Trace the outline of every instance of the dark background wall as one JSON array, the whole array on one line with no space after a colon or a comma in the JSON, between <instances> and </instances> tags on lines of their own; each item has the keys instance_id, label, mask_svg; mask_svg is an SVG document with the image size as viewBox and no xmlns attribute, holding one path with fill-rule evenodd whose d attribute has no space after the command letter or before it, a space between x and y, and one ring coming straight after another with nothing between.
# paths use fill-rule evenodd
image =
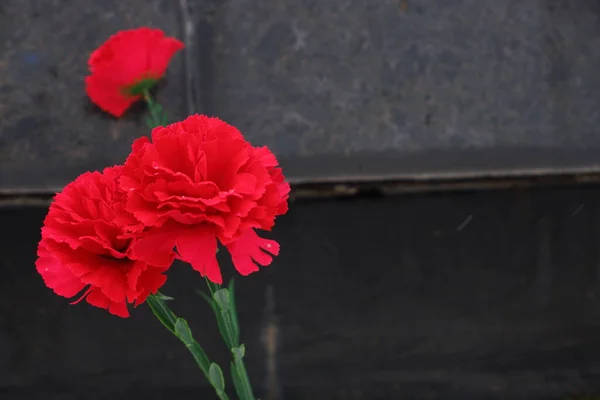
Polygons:
<instances>
[{"instance_id":1,"label":"dark background wall","mask_svg":"<svg viewBox=\"0 0 600 400\"><path fill-rule=\"evenodd\" d=\"M250 277L237 280L243 340L246 344L250 372L263 398L310 399L563 399L569 394L600 393L600 279L599 258L600 186L492 192L471 192L356 199L297 200L273 233L284 249L273 265ZM0 399L124 399L143 395L146 399L198 398L206 384L185 349L154 319L146 305L139 307L127 321L83 304L72 306L46 289L33 268L38 230L45 213L45 208L4 208L0 215L6 228L1 230L2 256L0 354ZM174 310L187 319L210 355L224 360L224 352L207 305L194 291L204 283L188 266L173 268L164 292L175 297ZM270 359L276 362L275 371L265 367ZM274 353L265 351L275 343Z\"/></svg>"},{"instance_id":2,"label":"dark background wall","mask_svg":"<svg viewBox=\"0 0 600 400\"><path fill-rule=\"evenodd\" d=\"M118 122L95 109L85 97L82 84L89 52L116 30L144 25L159 27L187 42L186 52L177 56L157 94L174 120L196 111L217 115L239 126L254 144L268 144L278 156L298 195L272 235L282 243L282 254L271 267L237 282L250 373L264 399L562 399L577 395L600 394L600 335L599 187L595 174L600 164L597 107L599 103L600 7L596 2L559 1L393 0L382 1L166 0L137 1L47 0L0 1L0 271L0 399L10 399L183 399L213 396L184 348L157 323L144 305L125 321L84 304L72 306L46 289L34 269L36 247L49 196L83 171L121 162L134 138L147 133L142 123L143 107L136 107ZM206 305L193 291L203 283L186 265L173 268L165 292L176 297L173 308L188 320L211 356L226 359ZM450 186L469 190L442 191Z\"/></svg>"}]
</instances>

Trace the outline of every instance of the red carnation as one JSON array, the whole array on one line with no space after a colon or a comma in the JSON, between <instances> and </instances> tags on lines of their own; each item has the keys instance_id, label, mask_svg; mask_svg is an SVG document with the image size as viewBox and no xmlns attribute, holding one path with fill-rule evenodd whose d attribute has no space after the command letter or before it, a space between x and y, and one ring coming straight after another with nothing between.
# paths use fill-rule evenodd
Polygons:
<instances>
[{"instance_id":1,"label":"red carnation","mask_svg":"<svg viewBox=\"0 0 600 400\"><path fill-rule=\"evenodd\" d=\"M154 128L151 141L145 137L136 140L124 167L121 187L127 194L126 208L148 229L146 235L132 246L132 255L149 261L161 255L158 245L176 247L179 257L213 282L222 284L222 276L216 259L217 240L229 250L237 270L243 275L259 270L257 264L267 266L279 251L277 242L261 238L255 233L255 229L271 230L275 217L286 212L290 188L283 175L275 157L266 147L252 147L236 128L218 119L194 114L183 121L164 127Z\"/></svg>"},{"instance_id":2,"label":"red carnation","mask_svg":"<svg viewBox=\"0 0 600 400\"><path fill-rule=\"evenodd\" d=\"M123 193L119 190L117 180L123 167L110 167L101 172L89 172L80 176L56 196L44 221L36 266L46 285L59 295L70 299L83 291L77 303L84 298L92 305L106 309L111 313L123 317L128 317L127 303L141 304L150 293L155 293L167 280L163 273L170 265L173 258L172 249L163 249L162 257L151 263L144 262L132 258L130 250L135 241L128 228L134 227L135 219L123 209Z\"/></svg>"},{"instance_id":3,"label":"red carnation","mask_svg":"<svg viewBox=\"0 0 600 400\"><path fill-rule=\"evenodd\" d=\"M133 103L141 98L141 93L155 84L157 80L162 78L173 55L184 47L183 42L171 37L165 37L164 31L144 27L136 29L121 31L111 36L108 40L92 53L88 62L90 75L85 78L86 91L91 100L102 109L116 117L120 117Z\"/></svg>"}]
</instances>

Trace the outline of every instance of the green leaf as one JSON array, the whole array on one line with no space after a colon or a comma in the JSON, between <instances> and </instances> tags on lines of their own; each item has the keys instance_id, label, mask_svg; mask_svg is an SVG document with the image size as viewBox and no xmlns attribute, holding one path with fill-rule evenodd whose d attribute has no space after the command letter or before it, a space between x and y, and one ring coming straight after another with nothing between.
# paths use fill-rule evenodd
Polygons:
<instances>
[{"instance_id":1,"label":"green leaf","mask_svg":"<svg viewBox=\"0 0 600 400\"><path fill-rule=\"evenodd\" d=\"M193 345L194 340L192 334L187 321L181 318L177 318L176 322L174 326L175 331L175 335L187 346Z\"/></svg>"},{"instance_id":2,"label":"green leaf","mask_svg":"<svg viewBox=\"0 0 600 400\"><path fill-rule=\"evenodd\" d=\"M200 345L193 339L192 342L189 346L186 345L193 356L199 367L203 373L207 376L210 363L210 361L208 357Z\"/></svg>"},{"instance_id":3,"label":"green leaf","mask_svg":"<svg viewBox=\"0 0 600 400\"><path fill-rule=\"evenodd\" d=\"M190 328L186 320L182 318L177 318L174 328L174 333L186 346L192 354L198 365L204 373L210 380L209 373L210 362L208 357L202 348L194 339Z\"/></svg>"},{"instance_id":4,"label":"green leaf","mask_svg":"<svg viewBox=\"0 0 600 400\"><path fill-rule=\"evenodd\" d=\"M190 329L187 323L184 319L179 318L171 311L162 298L156 295L151 295L147 298L147 302L151 308L152 311L159 321L171 332L184 343L193 356L199 367L207 378L209 370L210 364L208 357L200 345L194 340Z\"/></svg>"},{"instance_id":5,"label":"green leaf","mask_svg":"<svg viewBox=\"0 0 600 400\"><path fill-rule=\"evenodd\" d=\"M148 116L144 117L144 122L149 129L153 129L157 126L152 117Z\"/></svg>"},{"instance_id":6,"label":"green leaf","mask_svg":"<svg viewBox=\"0 0 600 400\"><path fill-rule=\"evenodd\" d=\"M231 309L230 310L231 303L228 289L222 288L213 293L214 304L216 303L220 311L221 317L217 316L220 331L225 342L229 349L238 345L238 341L235 327L232 316L230 313Z\"/></svg>"},{"instance_id":7,"label":"green leaf","mask_svg":"<svg viewBox=\"0 0 600 400\"><path fill-rule=\"evenodd\" d=\"M243 358L245 351L244 345L243 344L236 348L232 348L232 352L234 356L234 360L231 364L232 371L231 373L235 388L238 395L241 400L254 400L254 396L253 392L244 363Z\"/></svg>"},{"instance_id":8,"label":"green leaf","mask_svg":"<svg viewBox=\"0 0 600 400\"><path fill-rule=\"evenodd\" d=\"M224 288L225 289L220 289L215 292L214 291L213 298L216 303L220 308L220 309L224 311L228 311L230 306L230 299L228 290Z\"/></svg>"},{"instance_id":9,"label":"green leaf","mask_svg":"<svg viewBox=\"0 0 600 400\"><path fill-rule=\"evenodd\" d=\"M239 323L236 304L235 297L235 293L234 289L235 289L234 281L235 280L231 279L228 288L230 296L230 308L229 313L230 313L234 339L235 343L239 343L240 331L239 327Z\"/></svg>"},{"instance_id":10,"label":"green leaf","mask_svg":"<svg viewBox=\"0 0 600 400\"><path fill-rule=\"evenodd\" d=\"M223 393L225 387L225 383L223 373L219 365L213 362L210 366L209 371L209 378L210 382L218 393Z\"/></svg>"},{"instance_id":11,"label":"green leaf","mask_svg":"<svg viewBox=\"0 0 600 400\"><path fill-rule=\"evenodd\" d=\"M167 296L159 292L158 292L154 295L157 297L161 300L166 301L174 300L174 298L169 296Z\"/></svg>"},{"instance_id":12,"label":"green leaf","mask_svg":"<svg viewBox=\"0 0 600 400\"><path fill-rule=\"evenodd\" d=\"M245 399L244 395L245 395L244 385L235 365L233 361L230 364L230 369L233 385L239 399Z\"/></svg>"},{"instance_id":13,"label":"green leaf","mask_svg":"<svg viewBox=\"0 0 600 400\"><path fill-rule=\"evenodd\" d=\"M177 318L173 313L167 306L165 302L162 298L157 295L151 295L147 299L147 303L148 303L152 311L159 321L169 330L175 334L175 325Z\"/></svg>"},{"instance_id":14,"label":"green leaf","mask_svg":"<svg viewBox=\"0 0 600 400\"><path fill-rule=\"evenodd\" d=\"M161 126L167 126L169 124L168 117L166 113L167 112L163 112L161 119Z\"/></svg>"},{"instance_id":15,"label":"green leaf","mask_svg":"<svg viewBox=\"0 0 600 400\"><path fill-rule=\"evenodd\" d=\"M232 348L231 350L233 355L234 355L234 360L242 360L245 354L245 346L246 345L242 344L240 346Z\"/></svg>"},{"instance_id":16,"label":"green leaf","mask_svg":"<svg viewBox=\"0 0 600 400\"><path fill-rule=\"evenodd\" d=\"M213 299L209 296L203 291L199 289L196 290L196 291L198 295L199 295L210 305L213 310L215 309L215 305Z\"/></svg>"},{"instance_id":17,"label":"green leaf","mask_svg":"<svg viewBox=\"0 0 600 400\"><path fill-rule=\"evenodd\" d=\"M221 334L225 341L227 346L230 347L234 346L229 337L229 336L224 318L226 318L226 314L221 311L217 305L214 300L201 290L197 290L198 294L207 301L213 311L215 315L218 327Z\"/></svg>"},{"instance_id":18,"label":"green leaf","mask_svg":"<svg viewBox=\"0 0 600 400\"><path fill-rule=\"evenodd\" d=\"M150 78L145 78L125 88L124 94L132 96L138 96L144 94L144 92L149 91L156 83L158 79Z\"/></svg>"},{"instance_id":19,"label":"green leaf","mask_svg":"<svg viewBox=\"0 0 600 400\"><path fill-rule=\"evenodd\" d=\"M212 295L216 292L221 289L220 285L212 282L206 278L206 281L209 287L209 289Z\"/></svg>"}]
</instances>

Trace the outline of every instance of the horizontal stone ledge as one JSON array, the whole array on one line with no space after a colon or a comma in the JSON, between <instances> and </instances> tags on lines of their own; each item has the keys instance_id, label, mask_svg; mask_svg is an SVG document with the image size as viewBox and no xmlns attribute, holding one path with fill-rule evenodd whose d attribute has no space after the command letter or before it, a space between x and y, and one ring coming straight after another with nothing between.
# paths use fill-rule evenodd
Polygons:
<instances>
[{"instance_id":1,"label":"horizontal stone ledge","mask_svg":"<svg viewBox=\"0 0 600 400\"><path fill-rule=\"evenodd\" d=\"M598 8L591 2L520 3L461 0L448 3L424 2L390 2L281 0L234 1L164 0L117 2L79 1L76 8L57 4L10 0L1 6L0 21L4 29L0 49L0 193L53 192L82 172L122 162L134 138L148 133L142 122L143 107L136 107L121 120L113 120L88 103L83 88L88 54L115 31L145 25L157 27L186 41L186 51L175 58L157 95L176 121L195 111L217 116L239 127L255 145L267 145L276 153L292 183L365 181L399 179L432 179L593 172L600 168L599 105L600 101Z\"/></svg>"}]
</instances>

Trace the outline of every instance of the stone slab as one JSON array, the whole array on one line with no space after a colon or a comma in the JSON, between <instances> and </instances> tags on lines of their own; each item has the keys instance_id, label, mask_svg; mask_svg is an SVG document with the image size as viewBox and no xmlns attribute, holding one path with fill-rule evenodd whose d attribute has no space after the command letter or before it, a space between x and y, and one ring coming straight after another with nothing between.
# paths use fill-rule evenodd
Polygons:
<instances>
[{"instance_id":1,"label":"stone slab","mask_svg":"<svg viewBox=\"0 0 600 400\"><path fill-rule=\"evenodd\" d=\"M392 400L403 399L548 400L600 394L600 260L600 185L576 188L452 193L399 197L293 202L289 214L279 220L272 236L281 242L281 254L271 266L246 278L236 277L241 330L252 381L262 399L319 400L339 399ZM0 396L3 400L114 399L142 397L151 400L212 398L188 351L154 319L146 305L135 310L127 321L85 304L72 306L46 288L34 268L36 246L45 208L4 208L0 210L0 255ZM163 292L176 298L171 304L177 314L188 319L195 335L210 356L225 366L226 350L217 333L210 310L195 291L205 283L188 265L173 267ZM232 266L223 258L224 270L231 277Z\"/></svg>"},{"instance_id":2,"label":"stone slab","mask_svg":"<svg viewBox=\"0 0 600 400\"><path fill-rule=\"evenodd\" d=\"M238 124L256 142L269 145L281 157L291 179L304 182L484 175L533 174L600 170L600 112L600 78L596 70L600 62L600 7L596 2L463 0L396 0L374 1L352 0L232 0L224 2L212 1L213 7L207 11L206 1L200 1L198 41L213 40L208 46L215 57L198 56L197 71L204 102L198 107Z\"/></svg>"},{"instance_id":3,"label":"stone slab","mask_svg":"<svg viewBox=\"0 0 600 400\"><path fill-rule=\"evenodd\" d=\"M167 34L180 37L180 3L169 0L43 0L3 0L0 4L0 192L49 192L57 190L81 173L122 162L128 153L133 139L148 133L142 120L141 106L135 109L120 120L110 117L89 102L85 93L83 80L87 72L87 60L91 52L117 30L146 26L162 28ZM168 105L172 118L181 118L185 112L185 98L183 94L183 55L176 55L165 80L158 92L159 99Z\"/></svg>"},{"instance_id":4,"label":"stone slab","mask_svg":"<svg viewBox=\"0 0 600 400\"><path fill-rule=\"evenodd\" d=\"M157 26L187 41L186 53L177 56L158 95L175 121L194 111L216 115L236 125L257 145L267 145L274 149L292 182L324 182L474 177L563 173L600 172L600 140L599 127L600 81L596 70L600 62L600 7L594 2L547 1L543 2L476 0L389 0L373 2L358 0L161 0L120 2L115 0L4 0L0 6L0 194L46 193L56 191L80 172L122 162L133 138L148 133L141 121L141 106L118 122L96 110L86 99L82 84L88 53L116 30L143 25Z\"/></svg>"}]
</instances>

